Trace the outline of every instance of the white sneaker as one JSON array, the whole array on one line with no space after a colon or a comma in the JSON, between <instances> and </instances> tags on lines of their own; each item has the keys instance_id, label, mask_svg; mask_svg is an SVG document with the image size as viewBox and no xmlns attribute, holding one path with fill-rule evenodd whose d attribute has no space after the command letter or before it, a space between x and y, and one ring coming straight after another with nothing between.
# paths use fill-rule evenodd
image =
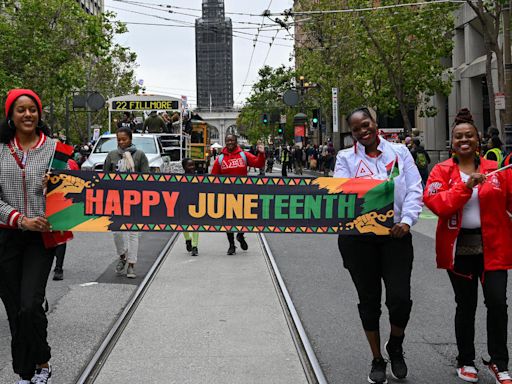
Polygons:
<instances>
[{"instance_id":1,"label":"white sneaker","mask_svg":"<svg viewBox=\"0 0 512 384\"><path fill-rule=\"evenodd\" d=\"M461 379L468 382L478 382L478 371L474 366L470 366L464 365L464 366L457 368L457 376Z\"/></svg>"},{"instance_id":2,"label":"white sneaker","mask_svg":"<svg viewBox=\"0 0 512 384\"><path fill-rule=\"evenodd\" d=\"M499 371L497 366L493 363L488 363L487 367L489 371L495 380L496 384L512 384L512 378L509 373L508 371Z\"/></svg>"},{"instance_id":3,"label":"white sneaker","mask_svg":"<svg viewBox=\"0 0 512 384\"><path fill-rule=\"evenodd\" d=\"M51 384L52 382L51 375L52 377L52 369L50 364L48 368L40 368L36 369L36 372L32 378L30 382L33 384Z\"/></svg>"},{"instance_id":4,"label":"white sneaker","mask_svg":"<svg viewBox=\"0 0 512 384\"><path fill-rule=\"evenodd\" d=\"M31 384L31 381L25 380L20 380L15 383L17 384Z\"/></svg>"},{"instance_id":5,"label":"white sneaker","mask_svg":"<svg viewBox=\"0 0 512 384\"><path fill-rule=\"evenodd\" d=\"M129 265L127 269L126 277L129 278L135 278L136 276L135 272L134 271L134 266L130 265Z\"/></svg>"}]
</instances>

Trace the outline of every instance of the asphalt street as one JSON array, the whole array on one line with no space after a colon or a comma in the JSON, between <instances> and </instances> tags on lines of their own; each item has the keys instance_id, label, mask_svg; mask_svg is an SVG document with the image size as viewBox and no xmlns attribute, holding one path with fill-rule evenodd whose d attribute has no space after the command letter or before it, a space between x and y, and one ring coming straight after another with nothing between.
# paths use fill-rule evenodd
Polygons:
<instances>
[{"instance_id":1,"label":"asphalt street","mask_svg":"<svg viewBox=\"0 0 512 384\"><path fill-rule=\"evenodd\" d=\"M356 291L348 273L343 267L335 235L266 235L267 239L310 341L329 384L344 384L365 383L370 366L371 356L358 315ZM69 245L64 266L65 280L60 282L49 281L47 295L50 303L49 324L49 340L52 347L52 361L57 379L54 384L72 384L123 308L171 234L150 233L142 234L136 280L115 276L114 266L117 259L111 234L79 233ZM413 231L415 254L412 284L413 308L404 346L410 373L406 383L462 383L455 375L456 349L453 322L455 307L452 290L446 272L435 268L434 243L436 217L426 210ZM15 383L16 377L12 374L10 352L10 336L4 308L0 305L0 383ZM482 369L481 357L486 358L485 308L480 294L476 325L477 366ZM386 306L381 319L382 342L386 342L389 331ZM488 374L481 374L479 382L485 384L495 383ZM280 169L274 167L274 175L280 175ZM508 297L512 296L512 289L509 283ZM313 176L318 174L306 171L305 175Z\"/></svg>"},{"instance_id":2,"label":"asphalt street","mask_svg":"<svg viewBox=\"0 0 512 384\"><path fill-rule=\"evenodd\" d=\"M70 384L74 382L90 359L120 313L160 252L171 235L170 233L142 233L139 248L139 261L136 268L137 276L134 280L116 276L114 271L117 259L112 234L90 233L75 233L75 239L69 243L64 263L64 281L52 281L53 272L50 276L47 289L47 297L50 305L48 334L52 352L52 363L55 374L54 384ZM12 373L10 347L10 334L4 307L0 304L0 384L14 383L19 378Z\"/></svg>"},{"instance_id":3,"label":"asphalt street","mask_svg":"<svg viewBox=\"0 0 512 384\"><path fill-rule=\"evenodd\" d=\"M357 311L357 295L348 271L344 269L337 245L337 235L283 235L266 235L277 263L326 378L330 384L344 384L365 383L370 368L371 356ZM436 269L434 251L435 216L425 210L413 233L415 255L412 279L413 308L404 346L405 355L410 373L406 382L415 384L432 383L462 383L455 375L456 348L453 322L455 307L452 290L446 271ZM477 367L482 368L481 357L488 358L486 343L486 313L482 295L480 294L476 325ZM381 322L382 344L387 340L389 333L388 311L383 304ZM489 384L494 383L489 374L483 372L478 383ZM512 297L512 286L508 284L508 297ZM508 340L512 340L511 335L510 326ZM509 352L512 347L509 342Z\"/></svg>"}]
</instances>

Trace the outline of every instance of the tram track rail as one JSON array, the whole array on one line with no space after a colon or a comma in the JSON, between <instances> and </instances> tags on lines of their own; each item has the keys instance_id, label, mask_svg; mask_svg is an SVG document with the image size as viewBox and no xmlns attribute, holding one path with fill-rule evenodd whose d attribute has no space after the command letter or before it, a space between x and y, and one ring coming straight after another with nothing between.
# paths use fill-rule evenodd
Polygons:
<instances>
[{"instance_id":1,"label":"tram track rail","mask_svg":"<svg viewBox=\"0 0 512 384\"><path fill-rule=\"evenodd\" d=\"M179 236L179 233L174 233L167 242L141 283L110 330L97 350L77 380L75 384L90 384L94 383L109 356L144 296L148 290Z\"/></svg>"},{"instance_id":2,"label":"tram track rail","mask_svg":"<svg viewBox=\"0 0 512 384\"><path fill-rule=\"evenodd\" d=\"M294 344L307 380L308 384L328 384L292 300L276 262L271 249L264 234L258 234L258 239L263 252L264 258ZM126 327L153 282L180 234L175 232L167 242L143 280L111 328L83 371L76 381L76 384L93 384L97 378Z\"/></svg>"},{"instance_id":3,"label":"tram track rail","mask_svg":"<svg viewBox=\"0 0 512 384\"><path fill-rule=\"evenodd\" d=\"M281 305L289 329L307 380L309 384L328 384L302 323L279 269L269 244L264 234L259 233L258 236L269 271Z\"/></svg>"}]
</instances>

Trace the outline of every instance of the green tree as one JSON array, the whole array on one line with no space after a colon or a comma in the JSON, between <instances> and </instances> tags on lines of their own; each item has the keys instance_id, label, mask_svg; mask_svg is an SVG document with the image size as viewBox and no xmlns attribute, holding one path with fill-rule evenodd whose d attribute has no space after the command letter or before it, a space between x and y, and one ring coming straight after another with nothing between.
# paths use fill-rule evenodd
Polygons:
<instances>
[{"instance_id":1,"label":"green tree","mask_svg":"<svg viewBox=\"0 0 512 384\"><path fill-rule=\"evenodd\" d=\"M440 60L451 55L452 44L450 33L453 27L452 11L455 6L451 4L431 4L419 6L405 6L345 13L313 15L303 26L305 40L297 53L297 61L301 73L303 67L308 77L320 76L329 82L322 95L327 100L331 85L340 88L340 108L350 109L362 103L373 106L380 111L391 115L398 109L403 119L406 133L410 133L412 126L407 114L410 108L419 109L420 113L429 116L437 113L429 104L431 96L438 92L446 94L450 91L451 80ZM302 8L298 11L316 9L327 10L339 8L341 3L331 0L309 5L309 9ZM356 9L372 7L374 2L356 0L342 2L346 9ZM382 0L379 6L396 5L395 1ZM399 4L413 3L413 0L408 0Z\"/></svg>"},{"instance_id":2,"label":"green tree","mask_svg":"<svg viewBox=\"0 0 512 384\"><path fill-rule=\"evenodd\" d=\"M493 56L496 60L496 68L498 76L498 82L497 87L501 92L505 92L505 77L504 52L500 36L503 11L504 5L509 2L506 0L499 0L495 1L479 0L474 1L466 0L467 3L475 13L481 27L486 53L486 77L488 92L488 98L490 111L495 111L495 86L492 75L492 66ZM491 125L498 127L496 113L490 113ZM504 112L500 110L502 126L504 121Z\"/></svg>"},{"instance_id":3,"label":"green tree","mask_svg":"<svg viewBox=\"0 0 512 384\"><path fill-rule=\"evenodd\" d=\"M240 113L237 124L248 138L250 142L254 143L259 140L267 142L269 138L277 135L277 128L275 123L270 123L267 125L262 124L262 116L265 112L269 117L272 115L286 114L288 119L285 130L285 136L288 140L292 135L292 124L293 114L297 112L298 108L290 108L285 105L282 100L282 94L287 90L293 88L293 80L295 75L293 70L284 66L273 68L269 66L265 66L258 71L259 78L252 88L252 91Z\"/></svg>"},{"instance_id":4,"label":"green tree","mask_svg":"<svg viewBox=\"0 0 512 384\"><path fill-rule=\"evenodd\" d=\"M32 88L41 95L44 105L54 105L55 123L54 130L62 126L58 122L63 120L66 97L71 95L72 91L84 90L88 86L96 86L99 91L110 91L118 88L134 90L133 68L135 64L135 55L127 50L115 44L113 38L118 33L122 33L126 30L124 26L111 20L113 15L93 16L84 12L76 0L48 0L43 2L36 0L3 1L4 6L0 12L0 92L4 96L9 89L17 87ZM85 139L82 132L76 132L81 139ZM87 78L92 79L87 85Z\"/></svg>"}]
</instances>

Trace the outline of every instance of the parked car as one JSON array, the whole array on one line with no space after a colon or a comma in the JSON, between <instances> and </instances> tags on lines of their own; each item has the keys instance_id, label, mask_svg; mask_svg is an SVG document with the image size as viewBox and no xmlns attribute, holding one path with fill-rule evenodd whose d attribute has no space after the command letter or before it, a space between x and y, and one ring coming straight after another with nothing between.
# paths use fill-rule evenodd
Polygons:
<instances>
[{"instance_id":1,"label":"parked car","mask_svg":"<svg viewBox=\"0 0 512 384\"><path fill-rule=\"evenodd\" d=\"M162 144L165 139L169 139L166 134L133 134L132 142L137 148L145 153L148 159L151 172L167 173L171 172L171 159L169 155L165 153ZM115 134L105 134L98 139L94 146L88 159L82 164L81 169L91 171L102 171L105 159L108 153L117 148L117 139Z\"/></svg>"}]
</instances>

